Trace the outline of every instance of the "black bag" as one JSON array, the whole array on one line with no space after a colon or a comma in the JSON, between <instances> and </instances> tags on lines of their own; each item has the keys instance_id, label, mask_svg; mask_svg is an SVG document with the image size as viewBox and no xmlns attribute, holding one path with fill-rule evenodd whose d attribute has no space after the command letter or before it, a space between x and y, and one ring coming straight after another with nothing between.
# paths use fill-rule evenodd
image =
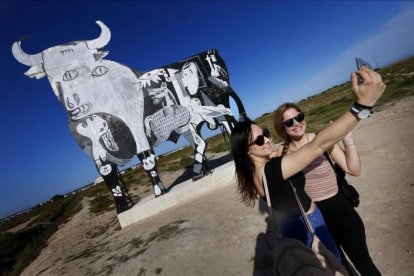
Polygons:
<instances>
[{"instance_id":1,"label":"black bag","mask_svg":"<svg viewBox=\"0 0 414 276\"><path fill-rule=\"evenodd\" d=\"M273 257L275 265L274 268L274 273L278 276L294 275L301 276L348 276L346 269L342 266L333 254L320 242L319 238L315 234L311 249L306 245L297 239L283 238L277 239Z\"/></svg>"},{"instance_id":2,"label":"black bag","mask_svg":"<svg viewBox=\"0 0 414 276\"><path fill-rule=\"evenodd\" d=\"M329 162L333 168L336 174L337 182L338 187L340 192L348 199L355 208L358 207L358 206L360 202L359 198L359 194L355 188L351 185L349 184L345 178L346 174L342 169L341 167L336 164L333 163L330 157L328 152L324 152L324 154L326 158Z\"/></svg>"}]
</instances>

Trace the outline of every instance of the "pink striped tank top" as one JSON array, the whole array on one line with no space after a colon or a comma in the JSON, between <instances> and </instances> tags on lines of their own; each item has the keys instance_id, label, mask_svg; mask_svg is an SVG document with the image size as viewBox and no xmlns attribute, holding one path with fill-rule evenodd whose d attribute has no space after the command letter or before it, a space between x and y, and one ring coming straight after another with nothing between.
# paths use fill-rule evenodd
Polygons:
<instances>
[{"instance_id":1,"label":"pink striped tank top","mask_svg":"<svg viewBox=\"0 0 414 276\"><path fill-rule=\"evenodd\" d=\"M309 197L313 200L318 201L318 199L326 198L326 196L331 195L335 195L338 191L336 176L334 171L328 160L322 155L321 155L309 164L303 171L305 175L306 179L305 190Z\"/></svg>"}]
</instances>

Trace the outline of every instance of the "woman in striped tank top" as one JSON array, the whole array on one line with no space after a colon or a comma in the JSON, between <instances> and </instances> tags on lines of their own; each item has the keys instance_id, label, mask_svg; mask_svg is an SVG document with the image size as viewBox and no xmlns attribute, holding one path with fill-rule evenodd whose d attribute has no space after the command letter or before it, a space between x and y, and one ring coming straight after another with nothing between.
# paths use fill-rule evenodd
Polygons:
<instances>
[{"instance_id":1,"label":"woman in striped tank top","mask_svg":"<svg viewBox=\"0 0 414 276\"><path fill-rule=\"evenodd\" d=\"M361 275L381 275L370 257L366 241L365 230L363 222L359 215L347 199L339 192L335 173L328 160L322 154L308 165L303 171L306 178L305 190L309 197L314 201L321 212L330 231L338 245L343 249ZM274 126L277 133L285 142L278 149L278 156L288 155L296 151L315 138L315 133L306 133L306 123L304 114L299 107L292 103L285 103L278 107L274 113ZM342 139L345 151L337 144L330 147L328 151L333 161L339 165L346 173L356 176L360 176L360 161L351 132ZM354 274L351 267L342 253L341 259L343 263L347 268L351 275Z\"/></svg>"}]
</instances>

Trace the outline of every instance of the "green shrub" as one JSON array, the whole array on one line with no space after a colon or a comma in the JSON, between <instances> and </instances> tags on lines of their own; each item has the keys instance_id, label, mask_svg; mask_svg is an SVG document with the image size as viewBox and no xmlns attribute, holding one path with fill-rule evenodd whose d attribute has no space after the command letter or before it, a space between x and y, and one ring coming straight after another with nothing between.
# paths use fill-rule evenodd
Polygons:
<instances>
[{"instance_id":1,"label":"green shrub","mask_svg":"<svg viewBox=\"0 0 414 276\"><path fill-rule=\"evenodd\" d=\"M59 225L65 222L79 210L79 196L69 196L58 200L44 204L37 212L37 218L28 226L22 230L16 233L8 233L0 236L0 260L2 260L6 263L2 263L0 274L13 275L19 275L33 260L37 258L43 248L47 246L47 241L57 230Z\"/></svg>"},{"instance_id":2,"label":"green shrub","mask_svg":"<svg viewBox=\"0 0 414 276\"><path fill-rule=\"evenodd\" d=\"M182 168L178 163L175 163L168 165L166 169L166 171L170 172L173 171L180 170L178 169Z\"/></svg>"},{"instance_id":3,"label":"green shrub","mask_svg":"<svg viewBox=\"0 0 414 276\"><path fill-rule=\"evenodd\" d=\"M188 168L192 167L194 163L194 159L187 156L183 156L180 161L180 163L179 161L180 167L184 168Z\"/></svg>"},{"instance_id":4,"label":"green shrub","mask_svg":"<svg viewBox=\"0 0 414 276\"><path fill-rule=\"evenodd\" d=\"M209 149L210 152L215 153L219 153L229 151L229 146L224 142L222 143L221 143Z\"/></svg>"},{"instance_id":5,"label":"green shrub","mask_svg":"<svg viewBox=\"0 0 414 276\"><path fill-rule=\"evenodd\" d=\"M99 213L112 210L114 209L114 201L112 197L108 194L100 194L91 200L89 208L89 211L96 214Z\"/></svg>"},{"instance_id":6,"label":"green shrub","mask_svg":"<svg viewBox=\"0 0 414 276\"><path fill-rule=\"evenodd\" d=\"M414 84L414 77L406 77L408 78L404 78L403 81L400 82L399 85L401 87L409 86Z\"/></svg>"}]
</instances>

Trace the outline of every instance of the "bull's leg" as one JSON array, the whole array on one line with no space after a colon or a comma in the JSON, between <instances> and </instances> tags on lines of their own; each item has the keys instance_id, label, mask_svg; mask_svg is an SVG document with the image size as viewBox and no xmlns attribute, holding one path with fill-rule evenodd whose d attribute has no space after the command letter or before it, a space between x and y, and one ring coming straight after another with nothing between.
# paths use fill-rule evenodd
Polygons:
<instances>
[{"instance_id":1,"label":"bull's leg","mask_svg":"<svg viewBox=\"0 0 414 276\"><path fill-rule=\"evenodd\" d=\"M202 166L203 175L207 175L212 173L212 171L208 165L207 160L207 159L204 155L203 159Z\"/></svg>"},{"instance_id":2,"label":"bull's leg","mask_svg":"<svg viewBox=\"0 0 414 276\"><path fill-rule=\"evenodd\" d=\"M207 144L197 132L195 128L190 124L189 130L184 133L184 136L189 142L193 147L194 151L194 160L193 171L195 174L194 178L193 176L193 181L197 180L203 177L206 173L205 174L206 163L204 153L205 155L205 150L207 146Z\"/></svg>"},{"instance_id":3,"label":"bull's leg","mask_svg":"<svg viewBox=\"0 0 414 276\"><path fill-rule=\"evenodd\" d=\"M115 204L116 208L118 214L131 208L133 204L126 187L119 174L116 165L107 164L100 167L99 171L104 180L107 187L111 192L114 199Z\"/></svg>"},{"instance_id":4,"label":"bull's leg","mask_svg":"<svg viewBox=\"0 0 414 276\"><path fill-rule=\"evenodd\" d=\"M138 158L139 158L150 179L154 189L155 198L167 192L164 185L159 177L156 164L155 156L153 150L148 150L138 154Z\"/></svg>"}]
</instances>

